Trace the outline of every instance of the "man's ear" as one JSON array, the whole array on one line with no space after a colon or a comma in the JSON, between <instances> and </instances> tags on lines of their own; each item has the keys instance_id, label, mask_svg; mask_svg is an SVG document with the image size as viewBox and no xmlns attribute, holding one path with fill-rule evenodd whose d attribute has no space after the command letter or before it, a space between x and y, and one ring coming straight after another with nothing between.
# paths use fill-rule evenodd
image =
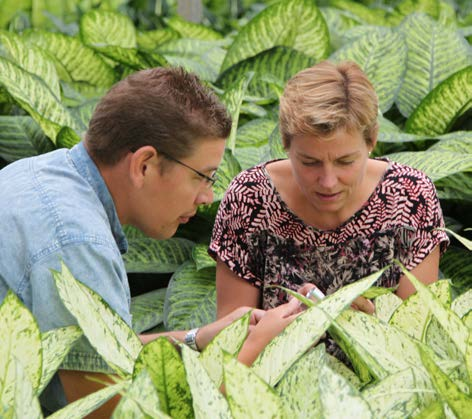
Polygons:
<instances>
[{"instance_id":1,"label":"man's ear","mask_svg":"<svg viewBox=\"0 0 472 419\"><path fill-rule=\"evenodd\" d=\"M132 182L135 186L141 188L144 184L146 175L148 174L150 169L151 165L157 165L157 153L154 147L150 146L142 146L129 156L129 175Z\"/></svg>"}]
</instances>

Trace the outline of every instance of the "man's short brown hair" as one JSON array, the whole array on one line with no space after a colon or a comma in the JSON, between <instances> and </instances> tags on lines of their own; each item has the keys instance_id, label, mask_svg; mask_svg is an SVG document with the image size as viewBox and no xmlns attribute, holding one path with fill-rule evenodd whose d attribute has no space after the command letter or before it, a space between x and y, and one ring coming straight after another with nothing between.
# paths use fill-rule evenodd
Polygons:
<instances>
[{"instance_id":1,"label":"man's short brown hair","mask_svg":"<svg viewBox=\"0 0 472 419\"><path fill-rule=\"evenodd\" d=\"M231 128L231 120L224 106L213 92L201 83L197 76L187 72L180 68L167 68L159 67L134 73L114 85L98 104L91 119L85 139L86 146L92 157L102 164L112 165L119 161L126 153L147 145L153 146L157 151L178 158L188 157L199 140L211 138L226 139L229 135Z\"/></svg>"},{"instance_id":2,"label":"man's short brown hair","mask_svg":"<svg viewBox=\"0 0 472 419\"><path fill-rule=\"evenodd\" d=\"M330 134L338 129L357 130L362 134L367 144L371 145L377 129L378 99L373 87L365 74L356 63L347 61L336 64L325 61L317 64L300 72L288 81L281 99L279 116L281 133L284 147L288 149L293 138L298 135L312 135L318 138L330 138Z\"/></svg>"}]
</instances>

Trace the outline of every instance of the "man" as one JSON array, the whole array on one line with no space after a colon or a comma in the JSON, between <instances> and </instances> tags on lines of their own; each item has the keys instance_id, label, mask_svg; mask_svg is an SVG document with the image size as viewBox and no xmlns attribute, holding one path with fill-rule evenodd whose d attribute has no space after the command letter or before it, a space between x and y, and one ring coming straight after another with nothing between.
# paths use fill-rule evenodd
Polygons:
<instances>
[{"instance_id":1,"label":"man","mask_svg":"<svg viewBox=\"0 0 472 419\"><path fill-rule=\"evenodd\" d=\"M31 310L43 331L76 323L59 298L50 270L59 268L62 259L75 276L96 291L130 325L130 294L125 267L121 256L128 248L122 225L131 224L157 240L173 236L179 225L194 216L199 205L211 203L213 199L212 187L231 127L231 121L224 107L213 93L202 85L195 76L174 68L157 68L138 72L117 83L104 97L95 110L84 140L70 150L63 149L13 163L0 171L0 186L3 194L0 209L0 302L11 288ZM94 390L92 383L84 378L82 371L111 372L83 337L74 347L65 360L59 374L69 402ZM249 364L268 340L279 332L292 318L293 305L271 314L254 329L257 339L249 339L240 357ZM180 340L193 340L200 349L223 327L244 313L248 308L237 311L224 319L204 327L197 333L173 332L167 333ZM42 400L47 409L54 411L66 402L60 396L61 386L56 376ZM257 310L251 318L256 324L265 313ZM142 338L144 342L156 336Z\"/></svg>"}]
</instances>

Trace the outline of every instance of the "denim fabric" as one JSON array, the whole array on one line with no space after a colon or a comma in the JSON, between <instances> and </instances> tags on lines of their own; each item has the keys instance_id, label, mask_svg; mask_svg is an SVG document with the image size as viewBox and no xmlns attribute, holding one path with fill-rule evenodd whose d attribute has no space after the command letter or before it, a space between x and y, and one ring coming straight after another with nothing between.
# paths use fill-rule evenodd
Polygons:
<instances>
[{"instance_id":1,"label":"denim fabric","mask_svg":"<svg viewBox=\"0 0 472 419\"><path fill-rule=\"evenodd\" d=\"M32 312L42 332L56 328L77 323L60 300L50 270L59 270L62 259L75 277L99 293L104 299L127 323L131 325L129 284L121 254L127 251L127 243L110 194L97 168L81 142L70 150L63 149L12 163L0 171L0 188L1 192L0 213L0 302L4 299L8 289L12 289ZM87 371L110 372L108 367L83 337L74 347L65 360L61 368Z\"/></svg>"}]
</instances>

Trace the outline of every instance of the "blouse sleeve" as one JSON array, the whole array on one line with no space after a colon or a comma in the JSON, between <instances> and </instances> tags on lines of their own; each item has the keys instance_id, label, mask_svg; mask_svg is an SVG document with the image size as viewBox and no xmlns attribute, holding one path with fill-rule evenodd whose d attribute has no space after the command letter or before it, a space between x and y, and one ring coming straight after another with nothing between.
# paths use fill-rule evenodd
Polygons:
<instances>
[{"instance_id":1,"label":"blouse sleeve","mask_svg":"<svg viewBox=\"0 0 472 419\"><path fill-rule=\"evenodd\" d=\"M437 229L445 226L441 208L434 184L430 179L423 175L410 189L410 220L411 231L403 236L402 241L402 247L406 250L402 258L402 262L408 270L412 270L424 260L431 252L435 247L439 245L441 254L445 252L449 243L449 239L445 231Z\"/></svg>"},{"instance_id":2,"label":"blouse sleeve","mask_svg":"<svg viewBox=\"0 0 472 419\"><path fill-rule=\"evenodd\" d=\"M233 273L260 288L262 284L264 261L264 253L263 249L265 241L264 230L261 225L265 217L264 207L260 192L261 186L259 182L247 179L249 175L243 174L234 179L227 190L223 199L220 204L216 219L208 252L214 259L218 258L226 264Z\"/></svg>"}]
</instances>

